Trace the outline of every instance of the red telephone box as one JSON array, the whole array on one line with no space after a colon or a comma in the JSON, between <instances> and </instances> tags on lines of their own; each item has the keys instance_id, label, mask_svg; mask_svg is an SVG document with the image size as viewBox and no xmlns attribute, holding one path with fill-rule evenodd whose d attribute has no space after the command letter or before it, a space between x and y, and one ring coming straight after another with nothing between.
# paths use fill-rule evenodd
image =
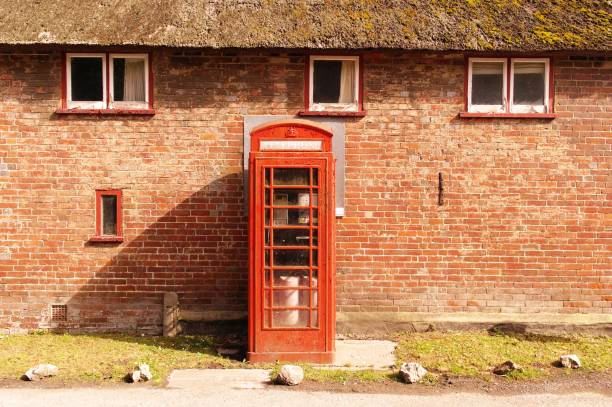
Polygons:
<instances>
[{"instance_id":1,"label":"red telephone box","mask_svg":"<svg viewBox=\"0 0 612 407\"><path fill-rule=\"evenodd\" d=\"M333 358L335 333L335 234L334 230L335 212L335 164L331 148L332 131L323 126L302 120L276 122L256 127L251 133L251 148L249 162L249 247L250 254L249 295L249 347L247 357L249 361L307 361L319 363L331 363Z\"/></svg>"}]
</instances>

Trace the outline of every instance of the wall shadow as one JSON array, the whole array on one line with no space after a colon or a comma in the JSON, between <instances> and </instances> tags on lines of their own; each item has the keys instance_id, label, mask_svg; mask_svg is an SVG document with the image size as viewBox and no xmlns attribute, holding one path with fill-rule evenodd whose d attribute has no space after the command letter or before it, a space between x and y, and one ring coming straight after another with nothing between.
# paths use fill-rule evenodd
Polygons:
<instances>
[{"instance_id":1,"label":"wall shadow","mask_svg":"<svg viewBox=\"0 0 612 407\"><path fill-rule=\"evenodd\" d=\"M127 242L120 244L87 242L84 246L85 251L93 253L107 249L117 252L113 258L97 270L92 275L67 302L67 322L52 323L54 331L86 332L129 332L141 334L160 334L162 330L162 316L163 296L165 292L177 292L182 309L243 314L247 308L248 262L248 241L247 218L244 212L242 174L234 173L217 179L182 201L147 227L135 238L129 232L141 222L141 202L126 202L125 197L129 190L124 191L124 223Z\"/></svg>"}]
</instances>

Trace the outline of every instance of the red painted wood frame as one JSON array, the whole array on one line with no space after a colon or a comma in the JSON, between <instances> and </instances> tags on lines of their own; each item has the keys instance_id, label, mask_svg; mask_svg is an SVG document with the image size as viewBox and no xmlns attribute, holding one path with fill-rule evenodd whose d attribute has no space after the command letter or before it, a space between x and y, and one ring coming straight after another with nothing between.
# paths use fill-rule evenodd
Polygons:
<instances>
[{"instance_id":1,"label":"red painted wood frame","mask_svg":"<svg viewBox=\"0 0 612 407\"><path fill-rule=\"evenodd\" d=\"M513 56L493 54L480 55L476 54L467 54L464 59L464 111L459 114L460 117L469 118L530 118L553 119L559 116L554 113L554 96L555 92L554 83L554 58L551 56L538 56L529 54ZM512 59L530 59L528 58L539 59L548 59L548 101L549 111L544 113L516 113L510 112L510 99L511 69ZM507 59L506 68L506 100L508 101L506 107L506 112L501 113L483 112L469 112L468 100L469 82L469 69L470 59L475 58L488 58L497 59Z\"/></svg>"},{"instance_id":2,"label":"red painted wood frame","mask_svg":"<svg viewBox=\"0 0 612 407\"><path fill-rule=\"evenodd\" d=\"M94 50L90 52L66 52L62 53L61 88L61 108L55 112L59 114L70 113L93 114L154 114L153 105L154 107L154 86L153 84L154 78L152 66L153 66L152 52L138 52L134 51L126 52L121 51L113 52L99 52ZM78 53L87 54L93 53L98 54L105 54L106 65L104 68L104 73L106 76L106 89L102 90L106 93L106 109L94 109L68 108L67 99L68 92L67 85L67 65L68 61L67 54L80 54ZM147 67L148 73L147 78L148 86L148 109L134 109L110 108L110 66L111 60L110 56L114 54L123 54L128 55L147 54Z\"/></svg>"},{"instance_id":3,"label":"red painted wood frame","mask_svg":"<svg viewBox=\"0 0 612 407\"><path fill-rule=\"evenodd\" d=\"M302 120L282 120L255 127L251 132L251 152L259 152L261 149L261 141L268 140L321 140L321 152L331 152L331 140L332 134L330 130L310 121ZM293 151L291 150L277 150L276 157L279 151Z\"/></svg>"},{"instance_id":4,"label":"red painted wood frame","mask_svg":"<svg viewBox=\"0 0 612 407\"><path fill-rule=\"evenodd\" d=\"M104 190L96 190L96 200L95 204L96 210L96 224L95 222L96 234L89 241L110 242L120 242L123 240L122 219L122 191L117 189L106 189ZM102 204L102 200L103 196L115 196L117 204L116 209L116 235L107 235L103 234L102 221L102 215L103 211Z\"/></svg>"},{"instance_id":5,"label":"red painted wood frame","mask_svg":"<svg viewBox=\"0 0 612 407\"><path fill-rule=\"evenodd\" d=\"M258 150L261 139L321 139L324 151L252 151L249 160L250 195L249 210L249 339L248 360L253 362L274 361L306 361L320 363L330 363L333 359L335 332L335 196L335 172L330 140L332 136L319 128L298 123L281 123L254 130L252 134L252 150ZM290 171L291 169L308 173L308 182L297 185L275 185L274 171ZM275 255L283 251L308 252L308 265L290 266L276 264ZM275 223L275 210L304 211L308 214L308 224ZM275 231L301 231L309 237L307 245L287 245L275 241ZM277 205L274 198L277 190L309 193L308 205L286 202ZM295 273L299 271L307 274L298 285L276 285L275 274ZM276 303L276 294L296 294L305 303L290 304ZM275 324L274 316L282 317L292 312L299 316L300 322L295 324Z\"/></svg>"},{"instance_id":6,"label":"red painted wood frame","mask_svg":"<svg viewBox=\"0 0 612 407\"><path fill-rule=\"evenodd\" d=\"M363 55L349 54L322 54L320 55L310 55L306 58L305 65L305 71L304 76L305 80L304 89L304 111L300 111L300 115L309 116L365 116L366 114L363 103L364 91L363 81L364 75ZM336 111L310 111L310 84L312 80L310 73L310 68L313 58L313 57L321 56L330 57L334 56L343 57L357 57L359 70L358 85L357 111L350 112Z\"/></svg>"}]
</instances>

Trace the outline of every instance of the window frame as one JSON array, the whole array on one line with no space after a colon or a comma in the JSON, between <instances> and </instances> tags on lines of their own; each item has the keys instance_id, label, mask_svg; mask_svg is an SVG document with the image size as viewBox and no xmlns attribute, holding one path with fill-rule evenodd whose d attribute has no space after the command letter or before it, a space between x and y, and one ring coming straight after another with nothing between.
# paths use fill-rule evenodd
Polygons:
<instances>
[{"instance_id":1,"label":"window frame","mask_svg":"<svg viewBox=\"0 0 612 407\"><path fill-rule=\"evenodd\" d=\"M464 101L464 111L459 114L460 117L469 118L489 117L510 118L534 118L553 119L559 116L554 112L554 73L553 68L554 62L552 57L532 56L527 55L518 57L493 55L489 57L485 56L474 56L466 55L465 60ZM505 110L501 111L479 111L480 109L475 110L471 104L472 91L472 62L492 62L505 60L504 81ZM534 105L513 105L514 67L514 62L545 62L545 105L544 112L535 112L531 109ZM500 106L498 105L474 105L477 106ZM515 106L521 106L517 110Z\"/></svg>"},{"instance_id":2,"label":"window frame","mask_svg":"<svg viewBox=\"0 0 612 407\"><path fill-rule=\"evenodd\" d=\"M66 53L66 60L65 68L66 76L66 107L69 109L102 109L107 107L107 94L106 90L107 88L106 68L107 64L106 60L107 56L106 53ZM72 87L71 64L71 58L102 58L102 101L72 101Z\"/></svg>"},{"instance_id":3,"label":"window frame","mask_svg":"<svg viewBox=\"0 0 612 407\"><path fill-rule=\"evenodd\" d=\"M156 114L153 108L154 102L152 56L150 52L80 52L67 52L63 54L62 87L61 107L54 112L57 114L107 114L114 115L118 114L151 115ZM112 58L128 58L145 57L145 102L112 102L113 87L112 70ZM71 95L71 65L70 60L74 57L103 57L103 101L97 101L94 103L84 102L86 103L70 101Z\"/></svg>"},{"instance_id":4,"label":"window frame","mask_svg":"<svg viewBox=\"0 0 612 407\"><path fill-rule=\"evenodd\" d=\"M510 65L510 73L509 84L510 88L509 93L509 99L510 103L509 110L510 113L525 113L544 114L550 112L550 62L549 58L511 58ZM545 63L544 82L544 105L518 105L514 104L514 64L517 62L526 62ZM543 111L532 112L532 108L543 106Z\"/></svg>"},{"instance_id":5,"label":"window frame","mask_svg":"<svg viewBox=\"0 0 612 407\"><path fill-rule=\"evenodd\" d=\"M109 88L109 103L108 105L109 109L149 109L149 88L148 84L149 78L149 71L148 54L144 53L143 54L117 53L111 53L109 56L109 68L108 72ZM137 101L114 101L114 66L113 61L115 58L134 59L144 59L145 66L144 70L145 80L145 99L143 102Z\"/></svg>"},{"instance_id":6,"label":"window frame","mask_svg":"<svg viewBox=\"0 0 612 407\"><path fill-rule=\"evenodd\" d=\"M305 102L305 110L299 113L302 115L341 116L364 116L365 112L363 109L363 67L362 56L353 54L345 55L334 54L332 55L309 55L306 61L305 84L305 92L304 96ZM356 100L352 103L348 104L332 103L315 103L313 99L314 81L314 62L318 60L337 61L355 61L355 91Z\"/></svg>"},{"instance_id":7,"label":"window frame","mask_svg":"<svg viewBox=\"0 0 612 407\"><path fill-rule=\"evenodd\" d=\"M508 63L508 58L469 58L468 77L467 102L468 112L477 113L502 113L507 112L508 100L507 94L508 78L507 79L508 71L507 67ZM503 82L502 91L503 103L500 105L474 105L471 103L472 97L472 83L473 63L475 62L488 62L492 63L499 62L503 62Z\"/></svg>"},{"instance_id":8,"label":"window frame","mask_svg":"<svg viewBox=\"0 0 612 407\"><path fill-rule=\"evenodd\" d=\"M93 241L120 242L123 241L122 212L122 190L118 189L97 189L95 195L95 208L96 212L95 217L95 236L89 240ZM116 214L116 234L112 235L103 234L102 219L103 214L102 201L102 196L115 196L117 201Z\"/></svg>"}]
</instances>

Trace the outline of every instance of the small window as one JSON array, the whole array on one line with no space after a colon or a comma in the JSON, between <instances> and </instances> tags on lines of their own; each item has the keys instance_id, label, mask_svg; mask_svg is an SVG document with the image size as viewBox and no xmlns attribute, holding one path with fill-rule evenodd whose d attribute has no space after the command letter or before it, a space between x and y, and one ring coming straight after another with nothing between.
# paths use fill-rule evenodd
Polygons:
<instances>
[{"instance_id":1,"label":"small window","mask_svg":"<svg viewBox=\"0 0 612 407\"><path fill-rule=\"evenodd\" d=\"M548 109L548 60L513 59L511 73L511 111L514 113L546 113Z\"/></svg>"},{"instance_id":2,"label":"small window","mask_svg":"<svg viewBox=\"0 0 612 407\"><path fill-rule=\"evenodd\" d=\"M506 59L489 59L491 60L471 59L469 72L470 78L468 96L469 111L476 112L504 112L506 109Z\"/></svg>"},{"instance_id":3,"label":"small window","mask_svg":"<svg viewBox=\"0 0 612 407\"><path fill-rule=\"evenodd\" d=\"M309 89L309 105L307 110L312 111L339 111L354 112L361 111L359 69L359 57L342 57L310 56Z\"/></svg>"},{"instance_id":4,"label":"small window","mask_svg":"<svg viewBox=\"0 0 612 407\"><path fill-rule=\"evenodd\" d=\"M149 59L147 54L86 54L72 53L66 55L66 108L71 109L150 109L149 80Z\"/></svg>"},{"instance_id":5,"label":"small window","mask_svg":"<svg viewBox=\"0 0 612 407\"><path fill-rule=\"evenodd\" d=\"M96 193L96 237L104 238L113 237L122 237L121 218L121 190L98 190Z\"/></svg>"},{"instance_id":6,"label":"small window","mask_svg":"<svg viewBox=\"0 0 612 407\"><path fill-rule=\"evenodd\" d=\"M147 84L148 70L147 55L111 55L111 107L132 108L147 108L148 104L148 89Z\"/></svg>"},{"instance_id":7,"label":"small window","mask_svg":"<svg viewBox=\"0 0 612 407\"><path fill-rule=\"evenodd\" d=\"M467 112L496 113L549 113L549 59L522 58L470 58L468 69ZM508 66L510 66L510 71L508 74Z\"/></svg>"},{"instance_id":8,"label":"small window","mask_svg":"<svg viewBox=\"0 0 612 407\"><path fill-rule=\"evenodd\" d=\"M69 108L96 109L105 108L106 104L105 91L105 77L104 70L106 58L104 54L69 54L67 57L67 100Z\"/></svg>"}]
</instances>

